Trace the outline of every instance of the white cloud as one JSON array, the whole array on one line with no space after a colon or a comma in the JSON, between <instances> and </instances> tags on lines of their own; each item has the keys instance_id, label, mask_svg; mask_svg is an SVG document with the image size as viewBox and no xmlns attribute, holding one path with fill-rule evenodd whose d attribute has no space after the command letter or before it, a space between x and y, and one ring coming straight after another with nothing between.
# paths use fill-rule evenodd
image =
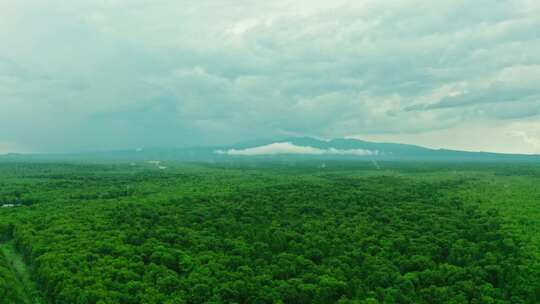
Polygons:
<instances>
[{"instance_id":1,"label":"white cloud","mask_svg":"<svg viewBox=\"0 0 540 304\"><path fill-rule=\"evenodd\" d=\"M527 146L529 151L536 154L540 154L540 122L534 121L528 121L523 122L516 122L507 127L506 134L513 137L516 137L521 140L523 144Z\"/></svg>"},{"instance_id":2,"label":"white cloud","mask_svg":"<svg viewBox=\"0 0 540 304\"><path fill-rule=\"evenodd\" d=\"M244 149L238 149L220 150L214 151L218 154L222 154L244 156L269 155L294 154L309 155L340 155L363 156L373 156L378 154L378 151L374 151L361 149L337 149L335 148L323 149L307 146L301 146L295 145L289 142L280 142L278 143L274 143L262 146Z\"/></svg>"},{"instance_id":3,"label":"white cloud","mask_svg":"<svg viewBox=\"0 0 540 304\"><path fill-rule=\"evenodd\" d=\"M529 145L538 153L540 153L540 137L535 137L531 135L528 131L508 131L508 135L520 138L523 142Z\"/></svg>"}]
</instances>

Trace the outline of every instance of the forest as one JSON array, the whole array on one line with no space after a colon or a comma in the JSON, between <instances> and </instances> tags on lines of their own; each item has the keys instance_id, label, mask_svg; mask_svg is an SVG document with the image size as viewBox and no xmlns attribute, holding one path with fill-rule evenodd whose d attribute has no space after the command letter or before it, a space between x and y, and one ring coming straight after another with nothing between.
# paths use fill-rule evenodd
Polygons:
<instances>
[{"instance_id":1,"label":"forest","mask_svg":"<svg viewBox=\"0 0 540 304\"><path fill-rule=\"evenodd\" d=\"M342 303L374 304L379 303L540 303L540 186L540 166L531 164L390 162L328 161L323 164L314 160L294 162L236 162L185 164L169 163L164 170L147 163L116 164L106 163L1 162L0 170L0 303L80 303L84 304L143 303Z\"/></svg>"}]
</instances>

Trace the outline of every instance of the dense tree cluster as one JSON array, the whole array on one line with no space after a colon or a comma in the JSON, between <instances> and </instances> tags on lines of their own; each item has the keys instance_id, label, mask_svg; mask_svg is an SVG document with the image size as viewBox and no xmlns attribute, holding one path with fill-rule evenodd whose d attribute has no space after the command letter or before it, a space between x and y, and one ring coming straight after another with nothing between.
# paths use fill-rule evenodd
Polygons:
<instances>
[{"instance_id":1,"label":"dense tree cluster","mask_svg":"<svg viewBox=\"0 0 540 304\"><path fill-rule=\"evenodd\" d=\"M533 303L540 301L539 273L529 267L530 259L522 250L519 239L507 232L497 212L479 209L448 193L464 184L462 177L444 178L399 177L395 174L353 176L349 171L321 172L301 168L272 170L243 167L227 168L179 168L168 173L137 169L134 173L124 168L94 167L53 168L48 172L42 170L31 177L38 185L17 178L15 173L7 178L11 193L21 188L32 189L31 193L22 193L19 197L35 196L40 187L46 187L38 204L0 211L0 235L4 241L11 239L30 266L46 302L51 303L368 303ZM0 285L10 278L2 270L0 261Z\"/></svg>"},{"instance_id":2,"label":"dense tree cluster","mask_svg":"<svg viewBox=\"0 0 540 304\"><path fill-rule=\"evenodd\" d=\"M20 287L18 280L15 274L12 270L6 257L0 252L0 303L25 303L21 300L24 298L23 291Z\"/></svg>"}]
</instances>

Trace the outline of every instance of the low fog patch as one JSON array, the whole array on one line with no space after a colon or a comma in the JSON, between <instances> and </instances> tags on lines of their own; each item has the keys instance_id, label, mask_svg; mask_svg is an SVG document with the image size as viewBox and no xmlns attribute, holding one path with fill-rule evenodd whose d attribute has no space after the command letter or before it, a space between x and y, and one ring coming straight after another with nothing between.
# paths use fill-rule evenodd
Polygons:
<instances>
[{"instance_id":1,"label":"low fog patch","mask_svg":"<svg viewBox=\"0 0 540 304\"><path fill-rule=\"evenodd\" d=\"M371 156L378 155L378 151L362 149L342 149L330 148L324 149L308 146L303 146L295 145L290 142L280 142L251 148L241 149L216 150L215 153L224 155L239 156L275 155L286 154L318 155L342 155L365 156Z\"/></svg>"}]
</instances>

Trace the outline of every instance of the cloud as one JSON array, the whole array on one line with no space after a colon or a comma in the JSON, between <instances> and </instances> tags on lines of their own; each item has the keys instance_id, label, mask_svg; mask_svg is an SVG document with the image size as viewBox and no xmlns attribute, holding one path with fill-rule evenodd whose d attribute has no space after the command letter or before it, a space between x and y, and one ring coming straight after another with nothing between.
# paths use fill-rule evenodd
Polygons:
<instances>
[{"instance_id":1,"label":"cloud","mask_svg":"<svg viewBox=\"0 0 540 304\"><path fill-rule=\"evenodd\" d=\"M446 95L441 96L436 102L427 104L417 104L406 107L406 111L427 110L475 106L493 106L494 103L527 103L531 106L540 100L540 88L536 85L540 80L540 65L532 65L530 66L518 66L505 68L492 75L454 86L453 90L448 91Z\"/></svg>"},{"instance_id":2,"label":"cloud","mask_svg":"<svg viewBox=\"0 0 540 304\"><path fill-rule=\"evenodd\" d=\"M529 134L529 132L525 131L509 131L507 134L511 136L517 137L519 138L525 143L531 146L538 153L540 153L540 137L535 137Z\"/></svg>"},{"instance_id":3,"label":"cloud","mask_svg":"<svg viewBox=\"0 0 540 304\"><path fill-rule=\"evenodd\" d=\"M358 134L352 138L357 138L379 142L389 142L408 143L415 142L420 145L436 149L441 148L459 150L492 152L513 153L540 154L540 122L533 118L519 120L479 121L453 126L447 128L412 134L408 133L386 134Z\"/></svg>"},{"instance_id":4,"label":"cloud","mask_svg":"<svg viewBox=\"0 0 540 304\"><path fill-rule=\"evenodd\" d=\"M18 149L16 144L12 142L4 142L0 141L0 155L11 153L17 151Z\"/></svg>"},{"instance_id":5,"label":"cloud","mask_svg":"<svg viewBox=\"0 0 540 304\"><path fill-rule=\"evenodd\" d=\"M301 146L295 145L289 142L279 142L261 146L244 149L240 149L218 150L214 152L217 154L223 154L237 156L275 155L290 154L315 155L341 155L364 156L370 156L377 155L379 151L374 151L362 149L334 149L336 148L323 149L307 146Z\"/></svg>"},{"instance_id":6,"label":"cloud","mask_svg":"<svg viewBox=\"0 0 540 304\"><path fill-rule=\"evenodd\" d=\"M0 40L11 47L0 48L0 141L16 142L35 151L93 150L145 146L185 146L228 143L247 139L301 135L339 137L359 134L380 135L419 134L436 130L449 130L462 125L495 124L505 121L538 118L540 69L539 8L537 1L525 0L481 1L449 0L378 1L372 0L301 1L279 0L266 3L240 0L187 2L174 0L97 1L79 0L52 4L43 0L0 1ZM432 144L444 143L446 139L433 137Z\"/></svg>"},{"instance_id":7,"label":"cloud","mask_svg":"<svg viewBox=\"0 0 540 304\"><path fill-rule=\"evenodd\" d=\"M518 122L514 123L508 127L505 133L510 136L515 137L521 140L523 144L527 145L532 153L540 154L540 122L536 121L526 121L522 122Z\"/></svg>"}]
</instances>

